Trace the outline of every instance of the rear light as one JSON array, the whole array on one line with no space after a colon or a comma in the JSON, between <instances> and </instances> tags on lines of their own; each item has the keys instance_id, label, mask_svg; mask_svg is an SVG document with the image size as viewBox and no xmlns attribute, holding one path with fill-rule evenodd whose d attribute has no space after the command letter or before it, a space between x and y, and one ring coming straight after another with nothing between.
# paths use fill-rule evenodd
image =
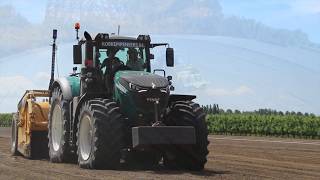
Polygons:
<instances>
[{"instance_id":1,"label":"rear light","mask_svg":"<svg viewBox=\"0 0 320 180\"><path fill-rule=\"evenodd\" d=\"M86 60L85 61L85 66L87 67L91 67L92 69L93 65L93 60L89 59L88 59Z\"/></svg>"}]
</instances>

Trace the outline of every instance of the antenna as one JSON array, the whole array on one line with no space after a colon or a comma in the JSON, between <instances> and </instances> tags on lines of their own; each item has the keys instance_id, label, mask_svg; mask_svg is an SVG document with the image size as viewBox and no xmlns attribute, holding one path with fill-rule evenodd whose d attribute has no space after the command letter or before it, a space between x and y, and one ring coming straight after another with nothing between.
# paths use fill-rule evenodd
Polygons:
<instances>
[{"instance_id":1,"label":"antenna","mask_svg":"<svg viewBox=\"0 0 320 180\"><path fill-rule=\"evenodd\" d=\"M50 90L54 80L54 75L55 65L56 49L56 44L57 34L57 30L55 29L53 29L53 37L52 52L52 57L51 72L51 76L49 84L49 90Z\"/></svg>"},{"instance_id":2,"label":"antenna","mask_svg":"<svg viewBox=\"0 0 320 180\"><path fill-rule=\"evenodd\" d=\"M118 25L118 37L120 33L120 25Z\"/></svg>"}]
</instances>

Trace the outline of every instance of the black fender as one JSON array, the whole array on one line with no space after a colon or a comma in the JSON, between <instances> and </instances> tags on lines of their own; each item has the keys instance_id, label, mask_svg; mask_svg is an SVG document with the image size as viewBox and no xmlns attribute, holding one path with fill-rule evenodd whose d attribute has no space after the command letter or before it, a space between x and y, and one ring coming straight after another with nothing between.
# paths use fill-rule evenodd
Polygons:
<instances>
[{"instance_id":1,"label":"black fender","mask_svg":"<svg viewBox=\"0 0 320 180\"><path fill-rule=\"evenodd\" d=\"M169 104L173 103L171 102L182 101L193 101L191 100L196 99L196 96L194 95L185 95L175 94L171 94L173 95L169 95Z\"/></svg>"},{"instance_id":2,"label":"black fender","mask_svg":"<svg viewBox=\"0 0 320 180\"><path fill-rule=\"evenodd\" d=\"M56 79L53 83L50 90L52 92L54 88L59 87L61 90L63 95L63 99L69 101L71 101L73 97L72 96L72 92L70 84L68 80L66 80L68 79L64 77L62 78Z\"/></svg>"},{"instance_id":3,"label":"black fender","mask_svg":"<svg viewBox=\"0 0 320 180\"><path fill-rule=\"evenodd\" d=\"M71 132L73 132L72 135L72 142L75 142L76 138L77 126L78 120L79 122L78 116L79 118L81 108L83 103L85 103L89 98L86 93L81 96L79 101L78 101L76 106L74 110L73 108L72 115L72 124L71 129L72 127L71 131L72 130ZM75 103L74 101L73 103Z\"/></svg>"}]
</instances>

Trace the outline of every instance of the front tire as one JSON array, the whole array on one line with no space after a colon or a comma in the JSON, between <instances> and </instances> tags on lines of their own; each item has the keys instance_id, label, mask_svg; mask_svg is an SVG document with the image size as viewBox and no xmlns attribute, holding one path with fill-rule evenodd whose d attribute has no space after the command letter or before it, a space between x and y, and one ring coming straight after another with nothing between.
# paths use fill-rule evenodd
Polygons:
<instances>
[{"instance_id":1,"label":"front tire","mask_svg":"<svg viewBox=\"0 0 320 180\"><path fill-rule=\"evenodd\" d=\"M72 150L68 142L69 138L69 134L70 124L68 101L64 100L61 89L57 87L53 91L51 99L51 104L49 116L48 131L48 136L49 142L48 144L50 161L55 163L68 162L74 161L75 154L70 151Z\"/></svg>"},{"instance_id":2,"label":"front tire","mask_svg":"<svg viewBox=\"0 0 320 180\"><path fill-rule=\"evenodd\" d=\"M206 162L207 162L208 148L209 141L208 140L208 130L207 125L205 119L205 114L202 108L196 103L189 101L180 101L172 103L170 111L164 123L169 126L192 126L195 128L196 138L196 145L179 145L173 146L165 153L164 158L164 165L171 169L181 168L198 171L203 170Z\"/></svg>"},{"instance_id":3,"label":"front tire","mask_svg":"<svg viewBox=\"0 0 320 180\"><path fill-rule=\"evenodd\" d=\"M105 99L100 99L96 98L85 102L81 109L78 124L77 138L78 154L78 160L79 166L83 168L94 169L115 169L119 167L121 155L121 151L123 144L124 132L123 119L115 102Z\"/></svg>"},{"instance_id":4,"label":"front tire","mask_svg":"<svg viewBox=\"0 0 320 180\"><path fill-rule=\"evenodd\" d=\"M15 156L19 155L19 153L17 149L18 143L18 128L17 124L18 116L17 114L13 114L11 128L11 153L14 157Z\"/></svg>"}]
</instances>

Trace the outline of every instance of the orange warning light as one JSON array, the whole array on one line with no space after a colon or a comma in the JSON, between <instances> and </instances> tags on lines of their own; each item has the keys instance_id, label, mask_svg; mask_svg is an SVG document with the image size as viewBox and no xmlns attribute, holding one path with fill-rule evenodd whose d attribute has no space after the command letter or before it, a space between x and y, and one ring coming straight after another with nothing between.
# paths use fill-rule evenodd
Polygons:
<instances>
[{"instance_id":1,"label":"orange warning light","mask_svg":"<svg viewBox=\"0 0 320 180\"><path fill-rule=\"evenodd\" d=\"M80 29L80 23L76 22L78 23L75 23L75 28L76 30Z\"/></svg>"}]
</instances>

